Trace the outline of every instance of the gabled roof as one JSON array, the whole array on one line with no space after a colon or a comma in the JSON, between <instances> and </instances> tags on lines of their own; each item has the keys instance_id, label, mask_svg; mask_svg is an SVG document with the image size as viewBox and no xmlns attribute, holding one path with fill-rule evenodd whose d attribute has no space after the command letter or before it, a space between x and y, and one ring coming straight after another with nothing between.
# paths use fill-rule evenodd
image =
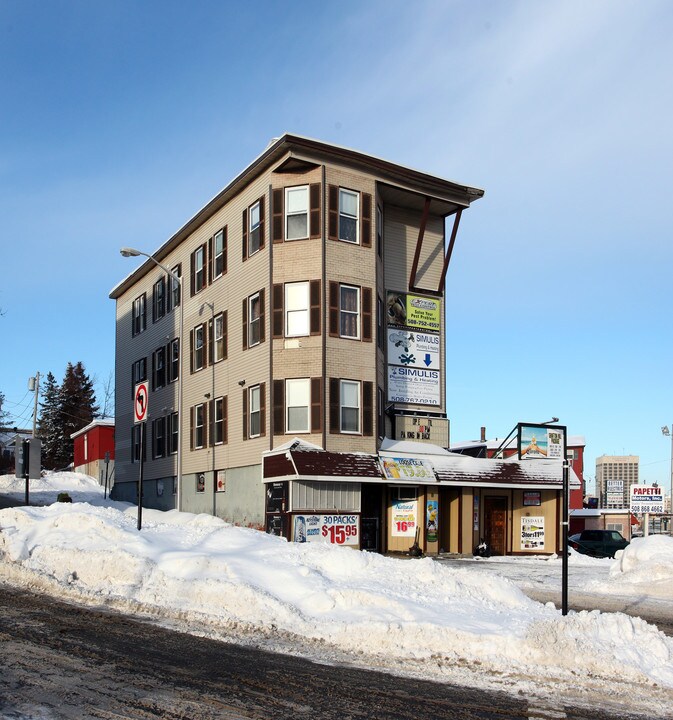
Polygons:
<instances>
[{"instance_id":1,"label":"gabled roof","mask_svg":"<svg viewBox=\"0 0 673 720\"><path fill-rule=\"evenodd\" d=\"M393 189L410 190L443 202L446 214L458 208L469 207L470 203L484 195L484 190L444 179L347 148L297 135L285 133L282 137L273 140L262 153L157 250L152 255L160 262L185 239L259 176L284 160L285 165L290 158L301 164L310 161L318 163L326 162L341 163L356 169L373 174ZM111 290L109 297L115 300L157 265L148 259Z\"/></svg>"},{"instance_id":2,"label":"gabled roof","mask_svg":"<svg viewBox=\"0 0 673 720\"><path fill-rule=\"evenodd\" d=\"M100 419L95 419L90 423L84 427L72 434L69 438L74 439L78 436L86 432L91 430L96 427L110 427L114 428L115 424L115 418L98 418Z\"/></svg>"}]
</instances>

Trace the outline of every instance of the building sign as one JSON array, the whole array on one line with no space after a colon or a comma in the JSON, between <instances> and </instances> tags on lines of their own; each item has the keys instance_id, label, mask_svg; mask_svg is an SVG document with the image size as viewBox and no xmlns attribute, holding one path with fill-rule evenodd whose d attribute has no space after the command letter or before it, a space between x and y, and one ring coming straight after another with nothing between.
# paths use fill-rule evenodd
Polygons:
<instances>
[{"instance_id":1,"label":"building sign","mask_svg":"<svg viewBox=\"0 0 673 720\"><path fill-rule=\"evenodd\" d=\"M403 367L388 365L388 402L394 402L440 406L441 383L439 371L416 368Z\"/></svg>"},{"instance_id":2,"label":"building sign","mask_svg":"<svg viewBox=\"0 0 673 720\"><path fill-rule=\"evenodd\" d=\"M387 331L388 341L388 362L393 365L441 370L440 353L440 335L435 333L394 328Z\"/></svg>"},{"instance_id":3,"label":"building sign","mask_svg":"<svg viewBox=\"0 0 673 720\"><path fill-rule=\"evenodd\" d=\"M387 313L389 326L405 327L440 332L441 326L441 299L434 297L421 296L388 291L387 296Z\"/></svg>"},{"instance_id":4,"label":"building sign","mask_svg":"<svg viewBox=\"0 0 673 720\"><path fill-rule=\"evenodd\" d=\"M428 460L404 457L382 457L381 463L385 477L391 480L403 479L426 480L436 480L433 466Z\"/></svg>"},{"instance_id":5,"label":"building sign","mask_svg":"<svg viewBox=\"0 0 673 720\"><path fill-rule=\"evenodd\" d=\"M417 500L394 500L392 504L392 524L391 535L394 537L414 537L417 525Z\"/></svg>"},{"instance_id":6,"label":"building sign","mask_svg":"<svg viewBox=\"0 0 673 720\"><path fill-rule=\"evenodd\" d=\"M565 456L565 446L566 428L561 426L537 425L518 423L518 443L519 459L554 459L563 460Z\"/></svg>"},{"instance_id":7,"label":"building sign","mask_svg":"<svg viewBox=\"0 0 673 720\"><path fill-rule=\"evenodd\" d=\"M408 415L397 415L395 419L395 426L396 438L400 440L426 441L444 448L449 447L449 420L446 418L435 418L426 416Z\"/></svg>"},{"instance_id":8,"label":"building sign","mask_svg":"<svg viewBox=\"0 0 673 720\"><path fill-rule=\"evenodd\" d=\"M437 542L438 538L438 500L429 500L426 506L427 510L426 521L426 538L427 542Z\"/></svg>"},{"instance_id":9,"label":"building sign","mask_svg":"<svg viewBox=\"0 0 673 720\"><path fill-rule=\"evenodd\" d=\"M293 515L294 529L293 538L295 542L321 542L331 544L357 546L359 542L359 516L350 514L336 515L312 514L308 515Z\"/></svg>"},{"instance_id":10,"label":"building sign","mask_svg":"<svg viewBox=\"0 0 673 720\"><path fill-rule=\"evenodd\" d=\"M540 516L534 517L521 517L521 550L544 549L545 540L544 517Z\"/></svg>"},{"instance_id":11,"label":"building sign","mask_svg":"<svg viewBox=\"0 0 673 720\"><path fill-rule=\"evenodd\" d=\"M523 506L541 506L541 491L523 491Z\"/></svg>"},{"instance_id":12,"label":"building sign","mask_svg":"<svg viewBox=\"0 0 673 720\"><path fill-rule=\"evenodd\" d=\"M606 503L609 505L617 505L621 507L624 503L624 480L606 480Z\"/></svg>"},{"instance_id":13,"label":"building sign","mask_svg":"<svg viewBox=\"0 0 673 720\"><path fill-rule=\"evenodd\" d=\"M631 485L630 506L631 513L636 514L652 513L659 514L664 513L664 508L663 489L655 486L635 485Z\"/></svg>"}]
</instances>

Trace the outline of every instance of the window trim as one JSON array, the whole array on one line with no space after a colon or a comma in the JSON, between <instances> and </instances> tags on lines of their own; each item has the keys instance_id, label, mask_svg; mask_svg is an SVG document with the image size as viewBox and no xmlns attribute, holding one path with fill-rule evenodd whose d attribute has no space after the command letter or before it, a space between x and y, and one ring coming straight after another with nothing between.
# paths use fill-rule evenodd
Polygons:
<instances>
[{"instance_id":1,"label":"window trim","mask_svg":"<svg viewBox=\"0 0 673 720\"><path fill-rule=\"evenodd\" d=\"M262 417L262 403L261 405L262 398L261 383L248 388L248 438L251 439L261 437L262 433L261 421ZM259 422L259 432L253 434L253 415L258 416ZM257 409L253 411L253 397L257 396Z\"/></svg>"},{"instance_id":2,"label":"window trim","mask_svg":"<svg viewBox=\"0 0 673 720\"><path fill-rule=\"evenodd\" d=\"M362 332L361 329L361 288L357 286L340 283L339 286L339 337L354 340L360 340ZM345 312L348 316L356 315L356 335L347 335L342 332L342 318ZM356 291L356 311L345 310L343 306L343 291L344 289Z\"/></svg>"},{"instance_id":3,"label":"window trim","mask_svg":"<svg viewBox=\"0 0 673 720\"><path fill-rule=\"evenodd\" d=\"M137 336L146 330L146 293L143 293L134 299L132 308L132 336Z\"/></svg>"},{"instance_id":4,"label":"window trim","mask_svg":"<svg viewBox=\"0 0 673 720\"><path fill-rule=\"evenodd\" d=\"M195 450L202 449L206 447L205 441L206 403L200 403L194 406L194 428L193 430L194 434L193 439L194 448ZM200 439L201 443L199 445L199 434L201 435ZM199 422L199 414L201 414L200 423Z\"/></svg>"},{"instance_id":5,"label":"window trim","mask_svg":"<svg viewBox=\"0 0 673 720\"><path fill-rule=\"evenodd\" d=\"M204 244L194 250L194 295L205 288L207 284L206 265L206 252ZM199 256L201 259L201 266L199 269L198 262Z\"/></svg>"},{"instance_id":6,"label":"window trim","mask_svg":"<svg viewBox=\"0 0 673 720\"><path fill-rule=\"evenodd\" d=\"M304 337L309 336L310 332L310 281L299 281L297 282L289 282L284 284L284 334L285 338ZM305 293L305 307L292 309L289 300L289 288L303 286ZM289 319L290 313L297 314L302 313L305 319L304 326L305 331L293 333L289 332Z\"/></svg>"},{"instance_id":7,"label":"window trim","mask_svg":"<svg viewBox=\"0 0 673 720\"><path fill-rule=\"evenodd\" d=\"M206 350L205 346L207 329L205 323L201 323L194 328L193 333L193 371L196 372L206 368ZM199 348L198 341L199 335L201 338L201 344ZM201 360L201 364L196 363L200 355Z\"/></svg>"},{"instance_id":8,"label":"window trim","mask_svg":"<svg viewBox=\"0 0 673 720\"><path fill-rule=\"evenodd\" d=\"M338 237L339 241L348 243L354 245L360 245L360 220L359 222L361 200L359 192L340 187L338 189ZM350 220L354 220L355 224L355 240L350 240L346 238L342 237L342 216ZM349 195L355 198L356 202L356 211L354 216L350 214L346 213L342 210L342 195Z\"/></svg>"},{"instance_id":9,"label":"window trim","mask_svg":"<svg viewBox=\"0 0 673 720\"><path fill-rule=\"evenodd\" d=\"M168 455L175 455L178 453L179 435L179 420L177 411L168 416L169 420L168 424L170 425L170 439L168 445Z\"/></svg>"},{"instance_id":10,"label":"window trim","mask_svg":"<svg viewBox=\"0 0 673 720\"><path fill-rule=\"evenodd\" d=\"M221 396L213 400L213 434L212 445L222 445L226 443L225 426L226 420L224 411L225 405L225 397ZM219 426L219 434L222 438L218 441L218 424ZM218 417L218 405L219 407L219 420Z\"/></svg>"},{"instance_id":11,"label":"window trim","mask_svg":"<svg viewBox=\"0 0 673 720\"><path fill-rule=\"evenodd\" d=\"M284 207L285 211L284 216L284 240L291 242L298 240L304 240L309 238L310 231L309 224L310 207L309 184L306 185L292 186L284 188ZM304 215L305 217L306 232L302 235L294 237L290 237L288 224L290 217L294 217ZM289 211L289 194L303 189L305 197L305 209L302 211Z\"/></svg>"},{"instance_id":12,"label":"window trim","mask_svg":"<svg viewBox=\"0 0 673 720\"><path fill-rule=\"evenodd\" d=\"M262 219L261 200L258 200L248 207L248 249L248 257L251 257L261 251L262 247L263 247L261 234L262 230ZM258 215L258 222L253 226L252 216L254 209L257 209ZM257 232L257 248L253 250L253 237L256 230Z\"/></svg>"},{"instance_id":13,"label":"window trim","mask_svg":"<svg viewBox=\"0 0 673 720\"><path fill-rule=\"evenodd\" d=\"M169 384L178 380L180 371L180 338L175 338L169 343L170 351L170 358L166 360L170 367L170 371L167 384ZM177 353L175 352L177 347Z\"/></svg>"},{"instance_id":14,"label":"window trim","mask_svg":"<svg viewBox=\"0 0 673 720\"><path fill-rule=\"evenodd\" d=\"M261 293L259 291L247 297L248 305L248 348L251 348L261 344L262 340L261 331L262 312L261 299ZM253 302L257 299L258 307L258 316L253 319ZM253 343L253 328L258 328L258 338Z\"/></svg>"},{"instance_id":15,"label":"window trim","mask_svg":"<svg viewBox=\"0 0 673 720\"><path fill-rule=\"evenodd\" d=\"M223 276L227 273L227 264L226 260L227 246L227 237L226 226L225 226L214 234L212 239L213 249L213 280ZM222 240L222 249L220 253L217 252L217 240L220 236ZM218 273L218 260L221 260L221 269Z\"/></svg>"},{"instance_id":16,"label":"window trim","mask_svg":"<svg viewBox=\"0 0 673 720\"><path fill-rule=\"evenodd\" d=\"M226 343L226 337L227 333L226 328L226 312L219 312L213 319L213 333L212 344L213 342L212 362L217 363L222 361L227 358ZM217 333L218 321L221 321L221 334L218 339ZM218 354L218 346L221 352Z\"/></svg>"},{"instance_id":17,"label":"window trim","mask_svg":"<svg viewBox=\"0 0 673 720\"><path fill-rule=\"evenodd\" d=\"M311 378L287 378L285 382L285 434L306 434L311 432L311 411L312 407L311 384ZM306 426L302 429L290 429L290 408L306 408ZM290 405L290 385L301 383L305 385L306 405Z\"/></svg>"},{"instance_id":18,"label":"window trim","mask_svg":"<svg viewBox=\"0 0 673 720\"><path fill-rule=\"evenodd\" d=\"M339 379L339 430L341 434L358 435L362 435L362 381L345 379ZM344 408L353 409L354 406L348 406L343 403L343 389L345 385L357 386L357 392L358 404L356 407L358 411L358 430L344 430L343 413Z\"/></svg>"},{"instance_id":19,"label":"window trim","mask_svg":"<svg viewBox=\"0 0 673 720\"><path fill-rule=\"evenodd\" d=\"M161 276L154 284L153 289L153 323L155 323L165 316L167 312L166 305L166 282L165 277Z\"/></svg>"}]
</instances>

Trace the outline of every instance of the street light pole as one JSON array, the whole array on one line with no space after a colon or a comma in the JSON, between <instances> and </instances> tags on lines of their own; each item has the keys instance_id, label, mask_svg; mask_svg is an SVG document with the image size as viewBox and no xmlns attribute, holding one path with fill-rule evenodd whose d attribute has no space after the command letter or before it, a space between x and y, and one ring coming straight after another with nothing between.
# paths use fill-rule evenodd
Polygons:
<instances>
[{"instance_id":1,"label":"street light pole","mask_svg":"<svg viewBox=\"0 0 673 720\"><path fill-rule=\"evenodd\" d=\"M180 297L179 338L179 360L178 391L178 425L179 429L177 455L177 496L176 500L177 510L181 511L182 485L182 454L183 432L183 415L182 411L183 393L183 354L184 316L184 303L185 299L183 288L182 277L172 271L149 254L133 248L124 247L120 249L120 254L124 257L144 256L153 262L178 284Z\"/></svg>"}]
</instances>

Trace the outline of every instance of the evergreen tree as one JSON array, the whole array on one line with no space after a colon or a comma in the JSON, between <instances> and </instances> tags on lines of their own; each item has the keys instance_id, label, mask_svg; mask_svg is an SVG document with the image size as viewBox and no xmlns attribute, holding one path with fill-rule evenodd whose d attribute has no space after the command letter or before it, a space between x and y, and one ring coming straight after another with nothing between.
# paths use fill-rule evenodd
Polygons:
<instances>
[{"instance_id":1,"label":"evergreen tree","mask_svg":"<svg viewBox=\"0 0 673 720\"><path fill-rule=\"evenodd\" d=\"M43 399L40 404L40 414L37 431L42 443L42 465L50 470L59 467L57 460L61 454L62 440L62 432L60 420L60 389L53 374L48 372L42 395Z\"/></svg>"},{"instance_id":2,"label":"evergreen tree","mask_svg":"<svg viewBox=\"0 0 673 720\"><path fill-rule=\"evenodd\" d=\"M4 394L0 391L0 426L4 426L9 420L9 413L5 411L3 407L5 400Z\"/></svg>"}]
</instances>

